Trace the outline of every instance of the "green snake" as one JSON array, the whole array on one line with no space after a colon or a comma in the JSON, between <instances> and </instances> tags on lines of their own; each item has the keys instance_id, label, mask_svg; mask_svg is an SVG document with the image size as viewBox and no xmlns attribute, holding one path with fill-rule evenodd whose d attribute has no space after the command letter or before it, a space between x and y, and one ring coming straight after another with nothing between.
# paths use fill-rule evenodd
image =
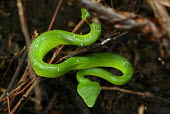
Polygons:
<instances>
[{"instance_id":1,"label":"green snake","mask_svg":"<svg viewBox=\"0 0 170 114\"><path fill-rule=\"evenodd\" d=\"M89 24L89 25L91 29L89 33L84 35L75 34L73 33L61 30L52 30L44 33L40 35L35 39L33 41L29 49L29 59L32 66L35 72L40 76L50 78L55 78L63 75L67 73L72 70L79 70L76 76L79 83L78 86L77 90L80 95L88 106L88 107L92 107L94 104L100 91L100 86L97 82L93 82L90 80L84 77L84 76L88 75L97 76L102 78L114 84L118 85L122 85L129 81L132 77L133 73L133 68L130 62L126 59L120 55L111 53L97 53L85 56L78 56L72 57L58 64L49 64L43 61L44 56L52 49L62 44L66 45L87 46L92 44L100 37L101 31L101 24L91 23L86 22ZM101 68L96 68L99 67L111 67L117 69L121 71L123 75L121 76L117 76ZM81 9L82 15L82 19L86 21L87 17L89 17L90 16L88 12L83 8Z\"/></svg>"}]
</instances>

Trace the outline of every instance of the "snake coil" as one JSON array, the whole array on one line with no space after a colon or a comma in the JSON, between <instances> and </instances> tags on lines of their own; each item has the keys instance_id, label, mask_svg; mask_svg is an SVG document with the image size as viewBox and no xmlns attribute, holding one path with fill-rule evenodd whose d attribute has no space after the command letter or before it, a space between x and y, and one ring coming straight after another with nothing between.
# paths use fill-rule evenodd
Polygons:
<instances>
[{"instance_id":1,"label":"snake coil","mask_svg":"<svg viewBox=\"0 0 170 114\"><path fill-rule=\"evenodd\" d=\"M78 86L77 90L80 95L84 100L86 104L91 108L94 104L100 91L100 86L97 82L93 82L90 80L84 77L84 76L89 75L97 76L102 78L114 84L118 85L122 85L129 81L132 77L133 73L133 68L130 62L126 59L120 55L111 53L98 53L85 56L82 56L72 57L59 64L49 64L43 61L44 56L52 49L62 44L66 45L87 46L94 43L100 36L101 32L101 26L100 24L92 23L88 23L91 29L89 33L84 35L75 34L73 33L61 30L52 30L44 33L38 36L32 43L29 49L29 59L32 66L35 72L42 77L53 78L61 76L72 70L79 70L76 76L79 83ZM121 71L124 74L121 76L116 76L113 74L103 69L97 67L110 67L115 68ZM86 18L90 15L89 14L86 10L82 8L81 10L82 14L82 20L83 18L86 22Z\"/></svg>"}]
</instances>

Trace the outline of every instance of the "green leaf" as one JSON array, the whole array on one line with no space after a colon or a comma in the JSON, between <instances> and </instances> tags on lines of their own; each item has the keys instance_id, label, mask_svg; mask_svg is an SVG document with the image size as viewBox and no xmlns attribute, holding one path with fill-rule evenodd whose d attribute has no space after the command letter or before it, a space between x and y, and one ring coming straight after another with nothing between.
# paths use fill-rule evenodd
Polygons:
<instances>
[{"instance_id":1,"label":"green leaf","mask_svg":"<svg viewBox=\"0 0 170 114\"><path fill-rule=\"evenodd\" d=\"M92 81L85 83L79 83L77 89L77 90L79 94L83 99L87 105L89 107L93 107L99 94L101 89L99 83L97 82L90 82Z\"/></svg>"}]
</instances>

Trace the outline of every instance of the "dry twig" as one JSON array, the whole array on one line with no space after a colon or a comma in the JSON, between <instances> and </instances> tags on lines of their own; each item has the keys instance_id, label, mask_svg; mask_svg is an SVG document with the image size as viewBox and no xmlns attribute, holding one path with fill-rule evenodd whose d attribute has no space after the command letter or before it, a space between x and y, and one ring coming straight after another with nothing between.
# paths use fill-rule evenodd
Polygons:
<instances>
[{"instance_id":1,"label":"dry twig","mask_svg":"<svg viewBox=\"0 0 170 114\"><path fill-rule=\"evenodd\" d=\"M146 34L150 34L156 38L159 38L163 36L163 32L151 21L145 18L133 13L117 11L115 9L103 6L103 5L96 2L92 0L73 0L76 1L81 7L85 7L93 16L96 16L100 19L105 20L105 21L110 23L111 24L116 28L123 29L131 29L138 28L138 31L140 31Z\"/></svg>"},{"instance_id":2,"label":"dry twig","mask_svg":"<svg viewBox=\"0 0 170 114\"><path fill-rule=\"evenodd\" d=\"M51 30L52 26L53 25L55 20L60 7L61 7L61 5L63 1L64 0L60 0L57 6L52 19L49 26L47 31Z\"/></svg>"},{"instance_id":3,"label":"dry twig","mask_svg":"<svg viewBox=\"0 0 170 114\"><path fill-rule=\"evenodd\" d=\"M30 36L28 31L28 27L27 26L25 17L24 13L23 4L22 6L22 1L21 0L17 0L18 11L20 19L21 29L22 31L26 42L27 48L28 49L30 45L31 41L30 40Z\"/></svg>"},{"instance_id":4,"label":"dry twig","mask_svg":"<svg viewBox=\"0 0 170 114\"><path fill-rule=\"evenodd\" d=\"M170 18L168 12L166 10L165 6L166 6L170 7L170 1L168 0L147 0L148 4L150 5L153 10L155 15L159 22L161 27L162 27L163 30L168 36L170 39Z\"/></svg>"},{"instance_id":5,"label":"dry twig","mask_svg":"<svg viewBox=\"0 0 170 114\"><path fill-rule=\"evenodd\" d=\"M142 96L153 98L156 98L165 102L170 103L170 101L168 100L154 95L149 92L146 92L142 93L144 92L133 91L129 90L116 87L104 87L104 86L100 88L103 90L112 90L119 91L132 94Z\"/></svg>"}]
</instances>

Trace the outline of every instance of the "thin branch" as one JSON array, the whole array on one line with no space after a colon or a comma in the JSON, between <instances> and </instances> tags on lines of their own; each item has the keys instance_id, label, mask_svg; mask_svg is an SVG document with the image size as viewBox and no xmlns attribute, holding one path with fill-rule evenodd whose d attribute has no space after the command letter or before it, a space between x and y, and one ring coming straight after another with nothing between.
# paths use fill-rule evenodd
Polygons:
<instances>
[{"instance_id":1,"label":"thin branch","mask_svg":"<svg viewBox=\"0 0 170 114\"><path fill-rule=\"evenodd\" d=\"M76 33L74 32L78 31L79 28L83 25L84 21L83 19L82 19L73 30L72 33Z\"/></svg>"},{"instance_id":2,"label":"thin branch","mask_svg":"<svg viewBox=\"0 0 170 114\"><path fill-rule=\"evenodd\" d=\"M11 93L9 93L6 95L10 97L8 98L12 98L24 92L35 80L35 78L33 79L22 89L18 92L13 94L13 91L11 96ZM0 103L1 102L8 99L7 98L7 97L0 99Z\"/></svg>"},{"instance_id":3,"label":"thin branch","mask_svg":"<svg viewBox=\"0 0 170 114\"><path fill-rule=\"evenodd\" d=\"M95 48L103 45L107 43L108 41L115 40L120 37L125 35L129 32L124 32L120 33L121 34L114 36L116 37L106 39L101 42L102 43L97 43L93 45L83 49L77 51L65 56L58 60L55 64L59 63L60 62L65 59L67 59L74 56L78 55L78 54L86 52L91 50Z\"/></svg>"},{"instance_id":4,"label":"thin branch","mask_svg":"<svg viewBox=\"0 0 170 114\"><path fill-rule=\"evenodd\" d=\"M103 90L112 90L119 91L132 94L137 95L148 97L152 98L156 98L165 102L166 102L170 103L170 101L166 99L164 99L160 97L154 95L148 92L142 93L144 92L138 92L129 90L116 87L104 87L104 86L100 88Z\"/></svg>"},{"instance_id":5,"label":"thin branch","mask_svg":"<svg viewBox=\"0 0 170 114\"><path fill-rule=\"evenodd\" d=\"M33 89L34 87L39 81L40 80L36 79L32 81L35 81L32 83L31 81L32 85L30 87L25 93L19 101L11 111L12 114L15 112L16 112L16 111L20 105L23 100L28 97L28 96Z\"/></svg>"},{"instance_id":6,"label":"thin branch","mask_svg":"<svg viewBox=\"0 0 170 114\"><path fill-rule=\"evenodd\" d=\"M60 7L63 1L64 0L60 0L57 6L54 14L49 26L47 31L51 30L52 26L53 25L55 20Z\"/></svg>"},{"instance_id":7,"label":"thin branch","mask_svg":"<svg viewBox=\"0 0 170 114\"><path fill-rule=\"evenodd\" d=\"M23 33L26 43L27 47L27 51L29 47L31 42L30 40L30 36L28 31L28 27L27 26L25 17L24 12L23 5L21 0L17 0L18 11L20 19L21 29Z\"/></svg>"},{"instance_id":8,"label":"thin branch","mask_svg":"<svg viewBox=\"0 0 170 114\"><path fill-rule=\"evenodd\" d=\"M14 85L15 84L17 79L19 75L19 73L23 65L23 64L25 61L27 57L27 51L26 49L21 59L21 61L18 65L16 70L11 81L10 82L8 87L3 97L2 98L2 99L5 98L6 94L11 93L9 92L13 89ZM2 103L1 101L0 106Z\"/></svg>"},{"instance_id":9,"label":"thin branch","mask_svg":"<svg viewBox=\"0 0 170 114\"><path fill-rule=\"evenodd\" d=\"M104 20L108 23L112 24L115 28L122 29L132 29L137 28L137 30L143 32L141 33L150 34L156 38L159 38L163 36L164 35L156 25L151 21L147 19L136 14L127 12L117 11L115 9L103 6L102 4L98 3L93 0L73 0L76 2L82 7L86 8L91 14L91 15L96 16L100 19Z\"/></svg>"},{"instance_id":10,"label":"thin branch","mask_svg":"<svg viewBox=\"0 0 170 114\"><path fill-rule=\"evenodd\" d=\"M165 32L169 37L170 39L170 17L167 11L166 10L165 6L163 5L169 6L170 8L170 1L166 0L147 0L148 4L150 5L153 10L156 17L159 21L160 23L160 25Z\"/></svg>"},{"instance_id":11,"label":"thin branch","mask_svg":"<svg viewBox=\"0 0 170 114\"><path fill-rule=\"evenodd\" d=\"M52 63L56 57L64 47L64 45L59 45L61 46L58 46L56 51L54 52L52 57L49 62L50 63ZM83 25L84 21L85 20L81 20L73 30L72 33L74 33Z\"/></svg>"}]
</instances>

